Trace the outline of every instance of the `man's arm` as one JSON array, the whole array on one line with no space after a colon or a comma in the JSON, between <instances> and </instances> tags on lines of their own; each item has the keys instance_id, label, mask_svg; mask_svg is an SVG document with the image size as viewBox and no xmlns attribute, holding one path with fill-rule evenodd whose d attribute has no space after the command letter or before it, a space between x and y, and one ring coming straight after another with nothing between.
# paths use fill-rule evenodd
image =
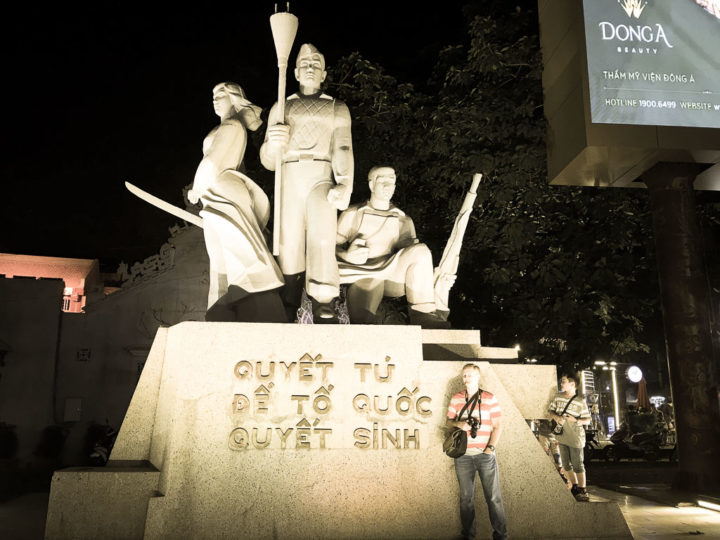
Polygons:
<instances>
[{"instance_id":1,"label":"man's arm","mask_svg":"<svg viewBox=\"0 0 720 540\"><path fill-rule=\"evenodd\" d=\"M577 398L582 400L582 406L580 416L576 417L570 414L566 414L567 420L571 422L576 422L580 425L589 425L591 422L591 416L588 409L584 399L582 398Z\"/></svg>"},{"instance_id":2,"label":"man's arm","mask_svg":"<svg viewBox=\"0 0 720 540\"><path fill-rule=\"evenodd\" d=\"M489 440L483 453L489 454L493 452L493 449L487 448L490 446L495 447L499 441L502 431L502 426L501 419L502 419L500 406L496 397L492 396L490 415L492 425L492 429Z\"/></svg>"},{"instance_id":3,"label":"man's arm","mask_svg":"<svg viewBox=\"0 0 720 540\"><path fill-rule=\"evenodd\" d=\"M453 405L452 397L448 407L446 422L446 427L451 428L459 428L468 431L470 430L470 426L467 421L457 421L458 411Z\"/></svg>"},{"instance_id":4,"label":"man's arm","mask_svg":"<svg viewBox=\"0 0 720 540\"><path fill-rule=\"evenodd\" d=\"M338 259L345 261L351 264L358 265L364 264L367 261L369 250L362 239L357 238L359 217L361 213L357 211L357 207L353 207L342 212L338 220L336 243L336 255Z\"/></svg>"},{"instance_id":5,"label":"man's arm","mask_svg":"<svg viewBox=\"0 0 720 540\"><path fill-rule=\"evenodd\" d=\"M577 418L571 415L566 413L565 416L566 417L562 420L566 420L570 422L576 422L580 425L588 425L592 422L590 418L583 418L581 417Z\"/></svg>"},{"instance_id":6,"label":"man's arm","mask_svg":"<svg viewBox=\"0 0 720 540\"><path fill-rule=\"evenodd\" d=\"M488 444L483 451L485 453L493 453L487 446L491 446L496 447L500 439L501 434L502 430L501 418L492 418L492 427L493 427Z\"/></svg>"},{"instance_id":7,"label":"man's arm","mask_svg":"<svg viewBox=\"0 0 720 540\"><path fill-rule=\"evenodd\" d=\"M348 207L353 187L354 173L354 161L351 131L351 119L349 110L344 103L337 101L335 105L335 123L332 140L332 167L336 185L328 193L328 201L339 210L344 210Z\"/></svg>"},{"instance_id":8,"label":"man's arm","mask_svg":"<svg viewBox=\"0 0 720 540\"><path fill-rule=\"evenodd\" d=\"M558 409L556 405L556 398L552 402L549 408L548 413L548 418L557 422L557 423L562 425L566 421L563 417L558 414Z\"/></svg>"},{"instance_id":9,"label":"man's arm","mask_svg":"<svg viewBox=\"0 0 720 540\"><path fill-rule=\"evenodd\" d=\"M268 118L268 126L266 132L264 141L260 149L259 154L261 162L267 170L275 171L277 154L282 148L286 146L289 140L289 126L282 123L284 119L279 118L276 102L271 109Z\"/></svg>"},{"instance_id":10,"label":"man's arm","mask_svg":"<svg viewBox=\"0 0 720 540\"><path fill-rule=\"evenodd\" d=\"M459 428L468 431L470 430L470 427L467 421L456 421L455 418L447 418L446 421L446 427L453 428Z\"/></svg>"},{"instance_id":11,"label":"man's arm","mask_svg":"<svg viewBox=\"0 0 720 540\"><path fill-rule=\"evenodd\" d=\"M417 238L413 220L408 215L402 215L400 218L400 231L398 239L393 249L398 250L419 243Z\"/></svg>"}]
</instances>

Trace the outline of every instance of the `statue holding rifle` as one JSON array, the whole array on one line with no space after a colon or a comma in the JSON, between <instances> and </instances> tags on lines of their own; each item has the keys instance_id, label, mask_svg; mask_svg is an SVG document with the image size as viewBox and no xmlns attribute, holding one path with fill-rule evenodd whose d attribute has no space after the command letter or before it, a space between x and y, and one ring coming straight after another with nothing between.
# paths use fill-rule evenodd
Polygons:
<instances>
[{"instance_id":1,"label":"statue holding rifle","mask_svg":"<svg viewBox=\"0 0 720 540\"><path fill-rule=\"evenodd\" d=\"M340 283L349 284L347 300L351 323L376 323L376 313L383 297L408 297L410 323L427 328L448 328L448 292L455 280L457 261L465 228L474 197L475 182L457 221L440 265L434 269L430 249L418 240L412 219L390 202L396 186L396 175L393 167L373 167L368 175L371 198L366 203L352 206L339 216L337 234L337 254L339 261Z\"/></svg>"},{"instance_id":2,"label":"statue holding rifle","mask_svg":"<svg viewBox=\"0 0 720 540\"><path fill-rule=\"evenodd\" d=\"M312 301L314 322L335 322L335 300L339 295L339 277L335 249L337 211L348 207L353 185L354 164L349 110L344 103L321 92L321 86L326 76L324 56L311 44L303 44L298 54L294 74L299 84L299 91L287 98L281 117L281 103L275 104L270 112L265 140L260 151L261 162L269 170L281 169L279 190L275 194L280 203L274 227L278 229L278 245L273 247L286 283L284 301L291 306L298 306L304 278L305 290Z\"/></svg>"}]
</instances>

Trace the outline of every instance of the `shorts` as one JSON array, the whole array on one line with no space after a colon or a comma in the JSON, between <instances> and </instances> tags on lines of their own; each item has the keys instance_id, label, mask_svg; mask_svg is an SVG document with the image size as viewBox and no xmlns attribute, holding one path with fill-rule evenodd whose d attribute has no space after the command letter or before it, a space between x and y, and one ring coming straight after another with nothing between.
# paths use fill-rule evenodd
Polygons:
<instances>
[{"instance_id":1,"label":"shorts","mask_svg":"<svg viewBox=\"0 0 720 540\"><path fill-rule=\"evenodd\" d=\"M580 474L584 473L585 471L583 460L584 459L583 448L568 447L567 445L559 444L562 467L567 471L573 471Z\"/></svg>"}]
</instances>

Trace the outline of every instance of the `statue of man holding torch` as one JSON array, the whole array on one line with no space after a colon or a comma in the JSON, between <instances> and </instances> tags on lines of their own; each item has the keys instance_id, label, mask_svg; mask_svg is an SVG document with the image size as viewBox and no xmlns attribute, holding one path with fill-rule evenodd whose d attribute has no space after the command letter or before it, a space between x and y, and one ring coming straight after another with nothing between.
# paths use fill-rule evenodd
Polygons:
<instances>
[{"instance_id":1,"label":"statue of man holding torch","mask_svg":"<svg viewBox=\"0 0 720 540\"><path fill-rule=\"evenodd\" d=\"M260 150L261 163L270 171L280 167L280 191L274 195L280 198L279 210L274 227L279 228L278 243L274 248L287 287L285 299L299 303L302 273L305 272L305 289L312 302L315 323L335 321L334 301L339 295L339 277L335 251L337 223L337 211L348 208L353 185L354 164L351 134L351 120L348 108L344 103L321 92L321 86L326 76L324 56L312 45L304 44L300 48L294 73L300 90L286 99L284 115L280 115L281 107L276 103L270 112L265 140Z\"/></svg>"}]
</instances>

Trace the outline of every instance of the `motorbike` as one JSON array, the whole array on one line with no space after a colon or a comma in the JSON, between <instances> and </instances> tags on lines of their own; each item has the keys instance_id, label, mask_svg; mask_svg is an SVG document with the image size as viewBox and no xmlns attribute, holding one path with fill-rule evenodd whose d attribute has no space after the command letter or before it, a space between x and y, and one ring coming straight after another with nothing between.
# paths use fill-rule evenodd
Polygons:
<instances>
[{"instance_id":1,"label":"motorbike","mask_svg":"<svg viewBox=\"0 0 720 540\"><path fill-rule=\"evenodd\" d=\"M597 431L599 430L590 429L586 429L586 441L584 449L584 461L588 462L592 460L601 460L605 459L605 449L612 444L609 440L605 439L604 435Z\"/></svg>"},{"instance_id":2,"label":"motorbike","mask_svg":"<svg viewBox=\"0 0 720 540\"><path fill-rule=\"evenodd\" d=\"M661 455L661 445L665 436L662 431L652 432L643 432L631 434L626 426L622 425L610 438L612 444L605 447L604 452L604 457L606 461L618 462L622 459L642 459L652 462L656 461Z\"/></svg>"}]
</instances>

